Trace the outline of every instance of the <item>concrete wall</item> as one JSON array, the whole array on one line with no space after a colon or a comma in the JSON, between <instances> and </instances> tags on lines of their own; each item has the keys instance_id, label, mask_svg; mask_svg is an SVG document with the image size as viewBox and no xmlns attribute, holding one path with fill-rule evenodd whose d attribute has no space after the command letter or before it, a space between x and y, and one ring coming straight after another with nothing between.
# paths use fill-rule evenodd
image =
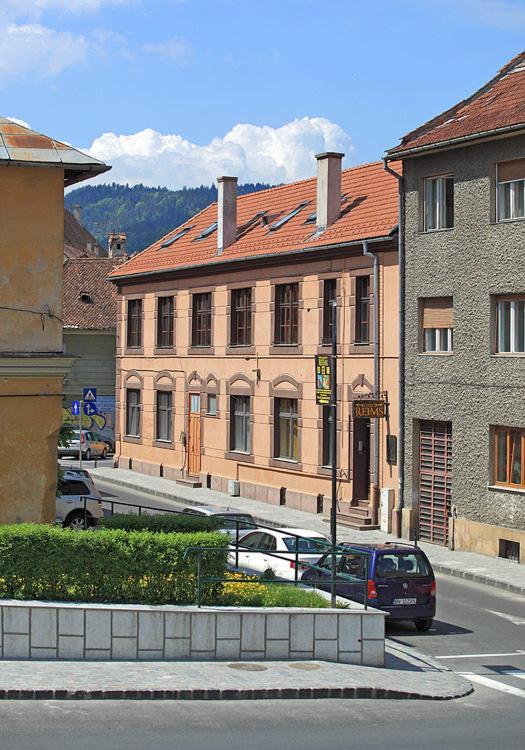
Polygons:
<instances>
[{"instance_id":1,"label":"concrete wall","mask_svg":"<svg viewBox=\"0 0 525 750\"><path fill-rule=\"evenodd\" d=\"M55 514L56 465L56 437L61 421L61 400L66 363L60 355L62 348L62 307L63 217L63 169L11 167L0 169L0 305L17 309L0 311L0 522L53 521ZM40 316L47 309L56 317Z\"/></svg>"},{"instance_id":2,"label":"concrete wall","mask_svg":"<svg viewBox=\"0 0 525 750\"><path fill-rule=\"evenodd\" d=\"M384 665L385 612L360 608L316 610L312 609L210 608L163 606L62 604L3 600L0 604L1 642L1 659L153 660L160 661L308 660L313 659L377 666Z\"/></svg>"},{"instance_id":3,"label":"concrete wall","mask_svg":"<svg viewBox=\"0 0 525 750\"><path fill-rule=\"evenodd\" d=\"M193 278L168 280L124 287L119 301L117 344L117 430L121 435L119 465L158 475L162 464L164 477L179 477L185 454L179 439L181 431L187 431L188 392L201 391L202 437L201 477L210 475L213 489L227 489L227 479L239 479L243 494L277 504L281 487L287 488L287 502L315 512L317 493L330 497L330 470L321 466L321 430L322 408L315 403L314 354L331 352L329 347L321 347L322 287L324 278L337 278L340 315L341 358L338 376L340 401L339 432L340 495L344 504L352 498L352 437L351 398L373 389L373 346L354 346L355 285L358 274L372 274L371 260L352 250L346 258L307 262ZM397 488L397 470L385 463L386 432L397 435L398 354L398 283L397 252L380 253L380 302L381 389L389 392L390 420L379 420L381 453L379 486ZM284 390L296 392L299 403L300 456L297 464L272 460L272 399ZM273 285L287 281L300 281L300 346L283 354L272 347ZM229 324L229 289L233 286L252 286L254 346L247 352L238 353L228 348ZM228 454L229 391L242 387L252 398L252 453L248 456ZM191 292L213 291L213 346L209 353L194 354L189 347ZM175 350L166 356L154 351L156 295L175 294L176 318ZM174 394L174 443L163 448L154 443L155 381L165 386L172 382ZM136 354L125 348L126 303L133 295L143 297L144 351ZM139 440L125 438L124 407L126 386L142 388L142 434ZM218 417L206 416L206 392L217 385Z\"/></svg>"},{"instance_id":4,"label":"concrete wall","mask_svg":"<svg viewBox=\"0 0 525 750\"><path fill-rule=\"evenodd\" d=\"M471 540L477 531L473 524L470 536L465 531L471 523L502 527L499 533L506 539L505 527L519 530L523 551L525 547L525 494L493 487L490 436L490 426L525 427L524 356L491 354L491 294L525 293L525 267L523 263L523 249L525 245L525 221L496 223L494 213L495 162L525 157L525 137L515 137L405 161L406 189L406 470L405 504L417 509L418 454L416 442L417 420L424 419L452 421L453 456L452 504L456 506L462 532L455 544L494 554L494 544L473 544ZM418 297L452 296L454 307L454 353L448 356L420 354L418 348ZM429 233L420 232L420 190L423 177L447 173L454 173L454 229Z\"/></svg>"}]
</instances>

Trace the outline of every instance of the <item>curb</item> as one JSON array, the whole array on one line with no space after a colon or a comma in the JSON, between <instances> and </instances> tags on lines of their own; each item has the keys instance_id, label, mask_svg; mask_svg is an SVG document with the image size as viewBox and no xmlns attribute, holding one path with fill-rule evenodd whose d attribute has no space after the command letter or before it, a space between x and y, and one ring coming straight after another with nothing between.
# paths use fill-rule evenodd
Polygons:
<instances>
[{"instance_id":1,"label":"curb","mask_svg":"<svg viewBox=\"0 0 525 750\"><path fill-rule=\"evenodd\" d=\"M453 568L441 563L431 561L432 567L435 572L444 574L501 589L514 593L525 595L525 587L519 586L506 581L493 578L480 574L473 573L457 568ZM183 502L189 506L194 506L203 505L202 501L196 501L175 495L166 491L149 489L135 483L113 478L108 478L105 476L99 476L99 479L125 488L148 493L154 496L175 501ZM260 517L255 517L255 520L262 523L267 523L267 519ZM96 477L96 469L90 473Z\"/></svg>"},{"instance_id":2,"label":"curb","mask_svg":"<svg viewBox=\"0 0 525 750\"><path fill-rule=\"evenodd\" d=\"M164 690L153 689L95 690L83 689L77 690L55 689L0 689L0 700L206 700L241 700L354 699L438 700L443 701L465 697L473 692L473 686L467 683L469 687L451 695L436 695L382 688L366 687L322 688L242 689L220 689Z\"/></svg>"}]
</instances>

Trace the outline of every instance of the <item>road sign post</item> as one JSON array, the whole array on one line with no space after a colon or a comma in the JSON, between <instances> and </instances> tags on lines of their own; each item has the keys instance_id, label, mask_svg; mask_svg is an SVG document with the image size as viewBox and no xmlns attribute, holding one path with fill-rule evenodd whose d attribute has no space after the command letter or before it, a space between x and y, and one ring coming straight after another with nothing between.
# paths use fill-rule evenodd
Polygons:
<instances>
[{"instance_id":1,"label":"road sign post","mask_svg":"<svg viewBox=\"0 0 525 750\"><path fill-rule=\"evenodd\" d=\"M78 402L79 406L78 414L79 416L79 467L82 468L82 425L83 403L83 399Z\"/></svg>"}]
</instances>

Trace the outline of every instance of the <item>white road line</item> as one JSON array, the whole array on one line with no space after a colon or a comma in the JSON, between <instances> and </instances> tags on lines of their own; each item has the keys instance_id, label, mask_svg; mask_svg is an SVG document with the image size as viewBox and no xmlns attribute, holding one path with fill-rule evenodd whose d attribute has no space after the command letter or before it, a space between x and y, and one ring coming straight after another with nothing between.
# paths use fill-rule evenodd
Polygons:
<instances>
[{"instance_id":1,"label":"white road line","mask_svg":"<svg viewBox=\"0 0 525 750\"><path fill-rule=\"evenodd\" d=\"M508 685L486 677L481 675L466 672L460 674L470 681L484 686L501 692L525 699L525 690Z\"/></svg>"},{"instance_id":2,"label":"white road line","mask_svg":"<svg viewBox=\"0 0 525 750\"><path fill-rule=\"evenodd\" d=\"M486 611L490 613L500 617L508 620L516 625L525 625L525 618L516 616L509 614L501 612L491 610L487 609Z\"/></svg>"},{"instance_id":3,"label":"white road line","mask_svg":"<svg viewBox=\"0 0 525 750\"><path fill-rule=\"evenodd\" d=\"M498 673L513 677L523 680L525 680L525 672L521 670L515 669L507 669L509 670L504 670Z\"/></svg>"},{"instance_id":4,"label":"white road line","mask_svg":"<svg viewBox=\"0 0 525 750\"><path fill-rule=\"evenodd\" d=\"M525 650L519 650L514 652L498 653L489 653L467 654L446 655L442 656L434 656L433 658L440 660L457 659L478 658L510 656L525 656Z\"/></svg>"}]
</instances>

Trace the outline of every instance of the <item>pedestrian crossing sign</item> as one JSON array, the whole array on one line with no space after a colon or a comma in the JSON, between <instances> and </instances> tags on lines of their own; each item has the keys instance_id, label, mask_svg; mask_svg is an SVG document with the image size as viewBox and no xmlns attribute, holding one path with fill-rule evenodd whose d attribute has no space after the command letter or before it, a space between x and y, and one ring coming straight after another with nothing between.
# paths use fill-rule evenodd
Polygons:
<instances>
[{"instance_id":1,"label":"pedestrian crossing sign","mask_svg":"<svg viewBox=\"0 0 525 750\"><path fill-rule=\"evenodd\" d=\"M97 392L96 388L84 388L83 391L83 399L85 402L90 401L95 402L97 399Z\"/></svg>"}]
</instances>

